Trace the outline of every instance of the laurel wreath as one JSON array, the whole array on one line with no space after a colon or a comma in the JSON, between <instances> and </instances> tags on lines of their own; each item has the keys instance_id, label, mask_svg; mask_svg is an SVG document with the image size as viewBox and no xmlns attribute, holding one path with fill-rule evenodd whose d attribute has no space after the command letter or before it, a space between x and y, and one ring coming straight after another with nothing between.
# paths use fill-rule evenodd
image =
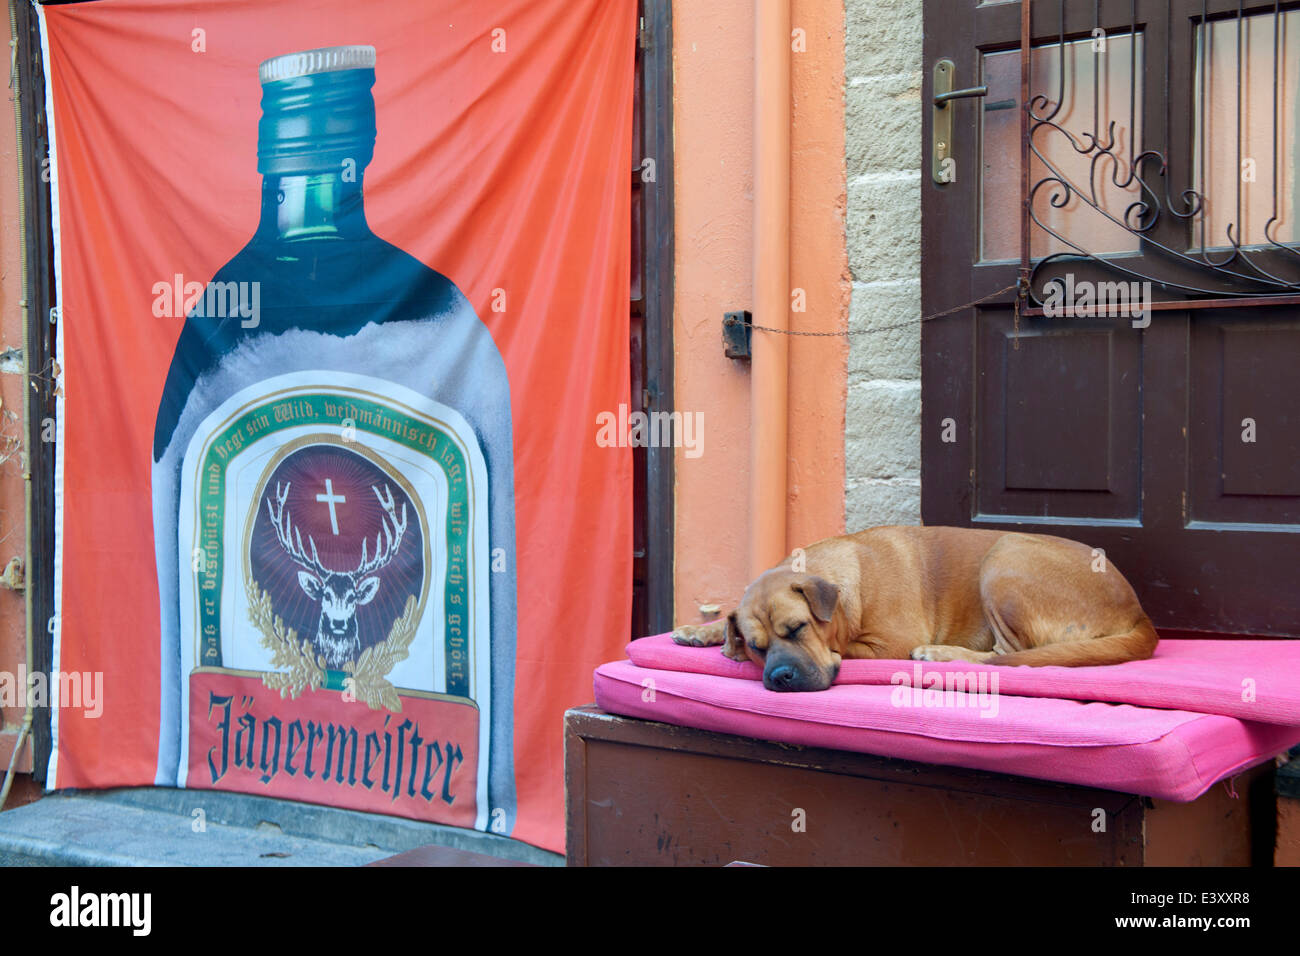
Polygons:
<instances>
[{"instance_id":1,"label":"laurel wreath","mask_svg":"<svg viewBox=\"0 0 1300 956\"><path fill-rule=\"evenodd\" d=\"M285 627L282 618L274 613L269 594L262 589L250 573L246 580L250 620L262 635L261 644L271 652L271 666L277 670L263 675L263 685L295 700L305 689L319 690L327 676L324 658L312 654L310 640L300 639L295 629ZM385 641L363 651L357 661L345 663L343 670L349 675L345 680L345 694L350 693L373 709L385 708L394 712L402 712L401 697L386 676L396 664L407 657L416 632L416 599L411 595L407 600L403 615L394 622Z\"/></svg>"},{"instance_id":2,"label":"laurel wreath","mask_svg":"<svg viewBox=\"0 0 1300 956\"><path fill-rule=\"evenodd\" d=\"M386 677L396 663L407 658L416 630L416 598L408 595L403 615L394 622L385 640L363 651L358 660L344 665L344 671L351 675L355 695L372 709L384 707L393 712L400 712L402 708L400 696Z\"/></svg>"}]
</instances>

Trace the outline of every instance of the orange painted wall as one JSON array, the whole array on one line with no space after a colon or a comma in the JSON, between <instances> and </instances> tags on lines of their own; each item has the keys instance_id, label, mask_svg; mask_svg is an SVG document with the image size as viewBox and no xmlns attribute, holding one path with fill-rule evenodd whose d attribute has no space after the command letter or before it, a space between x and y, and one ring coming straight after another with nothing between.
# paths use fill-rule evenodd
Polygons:
<instances>
[{"instance_id":1,"label":"orange painted wall","mask_svg":"<svg viewBox=\"0 0 1300 956\"><path fill-rule=\"evenodd\" d=\"M11 456L0 464L0 569L13 557L25 554L25 501L21 456L11 446L10 437L21 439L23 433L21 355L24 346L21 315L22 279L20 260L21 229L19 225L16 138L13 117L13 89L9 90L4 115L0 115L0 400L0 458ZM25 658L25 608L23 592L0 589L0 671L15 673ZM0 778L7 768L14 740L23 716L22 706L0 709ZM8 50L9 24L7 15L0 15L1 32ZM18 765L30 771L30 756ZM24 751L30 755L30 746L25 744Z\"/></svg>"},{"instance_id":2,"label":"orange painted wall","mask_svg":"<svg viewBox=\"0 0 1300 956\"><path fill-rule=\"evenodd\" d=\"M674 170L676 195L675 350L675 405L680 411L703 414L703 453L691 459L681 447L676 452L675 621L700 622L699 605L720 604L724 612L736 603L748 581L750 374L748 363L724 357L720 326L724 312L753 308L753 218L754 0L720 0L707 4L674 2ZM791 52L791 286L805 290L807 311L790 315L791 329L825 331L846 328L850 287L845 245L844 34L842 5L808 0L792 0L791 27L803 30L804 52ZM844 531L844 405L847 377L847 339L794 337L790 342L787 537L791 549Z\"/></svg>"}]
</instances>

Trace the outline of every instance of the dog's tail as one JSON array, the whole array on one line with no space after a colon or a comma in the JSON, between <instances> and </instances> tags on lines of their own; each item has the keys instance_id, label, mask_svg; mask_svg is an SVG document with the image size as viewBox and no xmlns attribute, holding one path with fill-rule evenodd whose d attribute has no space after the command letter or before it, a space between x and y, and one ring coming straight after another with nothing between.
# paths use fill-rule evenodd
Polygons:
<instances>
[{"instance_id":1,"label":"dog's tail","mask_svg":"<svg viewBox=\"0 0 1300 956\"><path fill-rule=\"evenodd\" d=\"M1132 660L1146 659L1152 656L1159 639L1157 632L1148 618L1144 616L1127 632L1085 640L1065 641L991 657L986 663L1009 666L1023 665L1032 666L1061 666L1074 667L1116 664Z\"/></svg>"}]
</instances>

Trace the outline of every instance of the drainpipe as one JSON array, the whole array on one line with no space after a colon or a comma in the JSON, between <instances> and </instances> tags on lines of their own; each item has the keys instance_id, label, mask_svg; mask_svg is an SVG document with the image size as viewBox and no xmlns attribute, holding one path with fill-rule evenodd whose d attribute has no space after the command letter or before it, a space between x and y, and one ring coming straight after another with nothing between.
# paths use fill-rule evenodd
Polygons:
<instances>
[{"instance_id":1,"label":"drainpipe","mask_svg":"<svg viewBox=\"0 0 1300 956\"><path fill-rule=\"evenodd\" d=\"M790 0L755 0L754 231L753 274L755 324L786 329L789 319L790 120ZM750 488L751 515L750 574L752 578L781 560L787 553L786 535L788 391L788 337L779 334L754 331L752 338Z\"/></svg>"}]
</instances>

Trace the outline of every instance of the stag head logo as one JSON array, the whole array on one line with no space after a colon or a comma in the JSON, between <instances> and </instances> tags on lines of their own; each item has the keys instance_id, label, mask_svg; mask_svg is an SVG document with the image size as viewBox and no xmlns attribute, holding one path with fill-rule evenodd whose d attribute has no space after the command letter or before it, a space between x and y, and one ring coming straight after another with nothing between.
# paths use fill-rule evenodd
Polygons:
<instances>
[{"instance_id":1,"label":"stag head logo","mask_svg":"<svg viewBox=\"0 0 1300 956\"><path fill-rule=\"evenodd\" d=\"M328 667L337 669L356 658L362 648L357 618L358 608L374 600L382 585L378 572L392 561L401 546L407 527L407 510L404 502L399 517L389 485L382 492L372 484L371 489L384 513L381 528L375 535L373 555L369 552L369 538L362 539L360 559L355 568L345 571L329 568L321 560L313 537L309 533L306 546L286 506L291 483L277 483L274 502L268 494L266 501L268 515L280 547L299 568L297 579L302 590L319 609L316 631L312 639L313 647Z\"/></svg>"}]
</instances>

